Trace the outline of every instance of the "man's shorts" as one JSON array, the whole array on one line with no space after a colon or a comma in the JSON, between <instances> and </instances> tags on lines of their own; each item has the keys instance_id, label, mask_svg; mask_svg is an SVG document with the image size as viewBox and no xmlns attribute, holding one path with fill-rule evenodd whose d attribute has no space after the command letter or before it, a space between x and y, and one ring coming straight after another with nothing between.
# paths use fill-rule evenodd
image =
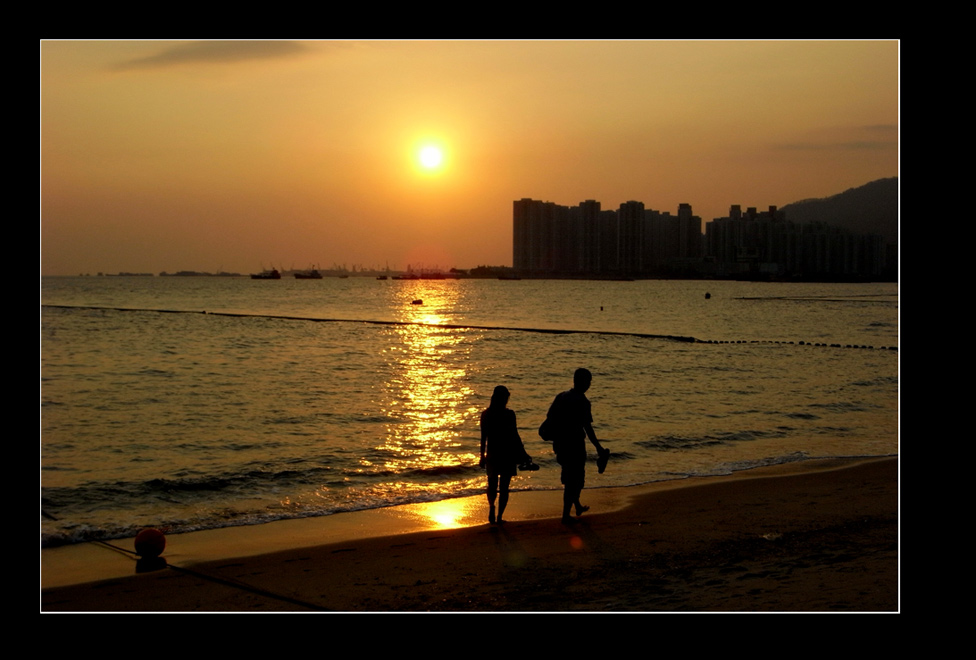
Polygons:
<instances>
[{"instance_id":1,"label":"man's shorts","mask_svg":"<svg viewBox=\"0 0 976 660\"><path fill-rule=\"evenodd\" d=\"M568 457L557 453L557 462L562 466L561 475L561 483L567 486L583 489L585 478L585 453L581 461L579 456Z\"/></svg>"}]
</instances>

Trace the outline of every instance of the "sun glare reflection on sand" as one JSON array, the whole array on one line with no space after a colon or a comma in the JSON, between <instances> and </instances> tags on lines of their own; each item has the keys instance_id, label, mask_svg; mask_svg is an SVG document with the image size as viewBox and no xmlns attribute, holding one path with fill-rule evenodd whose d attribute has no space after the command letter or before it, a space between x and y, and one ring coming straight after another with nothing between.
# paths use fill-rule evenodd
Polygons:
<instances>
[{"instance_id":1,"label":"sun glare reflection on sand","mask_svg":"<svg viewBox=\"0 0 976 660\"><path fill-rule=\"evenodd\" d=\"M486 506L483 497L463 497L435 502L420 504L413 504L391 509L391 513L411 521L414 525L433 530L438 529L452 529L483 524Z\"/></svg>"}]
</instances>

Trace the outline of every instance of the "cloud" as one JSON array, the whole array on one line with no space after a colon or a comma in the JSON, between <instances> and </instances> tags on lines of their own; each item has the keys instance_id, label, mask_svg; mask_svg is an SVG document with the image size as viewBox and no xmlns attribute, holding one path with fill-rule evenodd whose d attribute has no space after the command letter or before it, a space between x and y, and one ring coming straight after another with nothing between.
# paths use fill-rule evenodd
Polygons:
<instances>
[{"instance_id":1,"label":"cloud","mask_svg":"<svg viewBox=\"0 0 976 660\"><path fill-rule=\"evenodd\" d=\"M293 56L307 52L308 48L300 43L289 41L199 41L174 45L154 55L123 62L113 67L117 70L147 69L200 64L221 64Z\"/></svg>"}]
</instances>

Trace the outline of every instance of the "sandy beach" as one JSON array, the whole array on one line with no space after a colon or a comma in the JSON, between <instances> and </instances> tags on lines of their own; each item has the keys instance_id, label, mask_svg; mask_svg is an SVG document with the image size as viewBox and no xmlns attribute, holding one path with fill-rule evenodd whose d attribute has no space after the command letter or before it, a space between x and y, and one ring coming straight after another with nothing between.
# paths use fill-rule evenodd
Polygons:
<instances>
[{"instance_id":1,"label":"sandy beach","mask_svg":"<svg viewBox=\"0 0 976 660\"><path fill-rule=\"evenodd\" d=\"M41 611L46 612L315 612L899 612L898 462L896 458L808 461L742 472L726 477L696 478L628 488L585 490L583 500L593 509L569 527L559 521L561 492L513 492L505 525L481 523L486 507L481 497L170 536L164 554L167 568L138 574L131 540L48 549L41 551Z\"/></svg>"}]
</instances>

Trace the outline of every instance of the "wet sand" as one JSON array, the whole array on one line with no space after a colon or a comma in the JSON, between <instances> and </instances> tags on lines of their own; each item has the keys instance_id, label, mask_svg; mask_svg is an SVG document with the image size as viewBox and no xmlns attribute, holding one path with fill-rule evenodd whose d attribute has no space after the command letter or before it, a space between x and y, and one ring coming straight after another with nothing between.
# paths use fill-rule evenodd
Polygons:
<instances>
[{"instance_id":1,"label":"wet sand","mask_svg":"<svg viewBox=\"0 0 976 660\"><path fill-rule=\"evenodd\" d=\"M560 522L561 492L512 493L505 525L481 523L487 511L483 497L169 536L162 570L137 574L131 539L99 544L42 550L41 611L169 611L508 612L801 611L894 612L899 610L898 512L898 459L887 459L811 461L748 471L725 477L697 478L626 488L584 490L583 502L593 507L572 526Z\"/></svg>"}]
</instances>

